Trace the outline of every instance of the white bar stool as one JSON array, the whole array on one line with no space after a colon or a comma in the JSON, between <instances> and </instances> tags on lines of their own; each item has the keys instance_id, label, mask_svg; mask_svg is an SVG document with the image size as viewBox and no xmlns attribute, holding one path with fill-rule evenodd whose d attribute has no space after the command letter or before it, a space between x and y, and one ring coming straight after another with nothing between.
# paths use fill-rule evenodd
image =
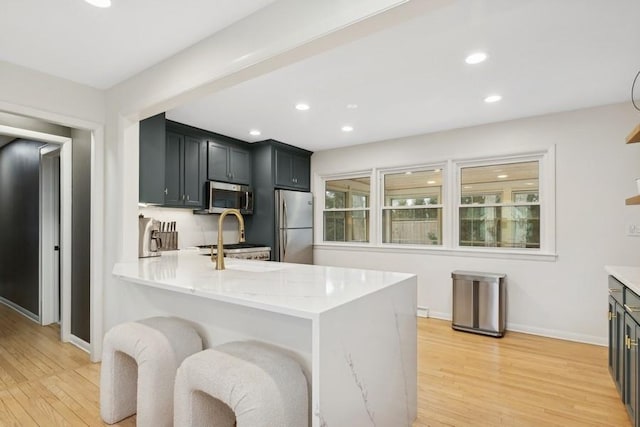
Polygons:
<instances>
[{"instance_id":1,"label":"white bar stool","mask_svg":"<svg viewBox=\"0 0 640 427\"><path fill-rule=\"evenodd\" d=\"M137 321L120 324L108 331L104 338L100 385L100 411L103 421L108 424L112 424L137 413L136 425L144 427L173 426L173 390L176 371L181 362L190 355L202 350L202 339L192 326L184 320L166 317L154 317Z\"/></svg>"},{"instance_id":2,"label":"white bar stool","mask_svg":"<svg viewBox=\"0 0 640 427\"><path fill-rule=\"evenodd\" d=\"M177 373L174 395L174 425L182 427L208 426L225 427L303 427L309 424L308 391L306 378L299 364L272 346L256 342L231 342L195 354L184 360Z\"/></svg>"}]
</instances>

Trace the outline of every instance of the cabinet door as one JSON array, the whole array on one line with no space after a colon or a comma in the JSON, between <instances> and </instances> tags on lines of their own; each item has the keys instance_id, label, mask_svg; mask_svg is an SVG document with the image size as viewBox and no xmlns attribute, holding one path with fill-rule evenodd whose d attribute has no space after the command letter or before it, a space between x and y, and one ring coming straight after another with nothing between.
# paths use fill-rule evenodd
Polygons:
<instances>
[{"instance_id":1,"label":"cabinet door","mask_svg":"<svg viewBox=\"0 0 640 427\"><path fill-rule=\"evenodd\" d=\"M214 141L208 141L207 162L207 177L209 180L224 181L229 181L228 159L230 147Z\"/></svg>"},{"instance_id":2,"label":"cabinet door","mask_svg":"<svg viewBox=\"0 0 640 427\"><path fill-rule=\"evenodd\" d=\"M619 344L619 338L622 333L621 322L618 318L619 312L621 311L620 306L613 297L609 296L608 304L609 310L609 315L608 328L609 332L608 341L608 365L610 373L615 383L619 393L622 395L621 385L622 371L622 364L619 364L620 355L623 350Z\"/></svg>"},{"instance_id":3,"label":"cabinet door","mask_svg":"<svg viewBox=\"0 0 640 427\"><path fill-rule=\"evenodd\" d=\"M303 189L308 191L310 187L310 160L308 156L292 155L292 177L293 185L298 188Z\"/></svg>"},{"instance_id":4,"label":"cabinet door","mask_svg":"<svg viewBox=\"0 0 640 427\"><path fill-rule=\"evenodd\" d=\"M201 177L203 173L202 169L201 148L203 142L199 139L188 136L184 137L184 180L183 197L185 206L199 207L203 205L203 199L202 182Z\"/></svg>"},{"instance_id":5,"label":"cabinet door","mask_svg":"<svg viewBox=\"0 0 640 427\"><path fill-rule=\"evenodd\" d=\"M164 204L165 196L165 155L166 143L165 114L163 113L141 121L139 127L139 202L143 203Z\"/></svg>"},{"instance_id":6,"label":"cabinet door","mask_svg":"<svg viewBox=\"0 0 640 427\"><path fill-rule=\"evenodd\" d=\"M251 178L251 168L250 155L249 151L235 147L230 147L229 154L229 162L230 178L232 182L240 184L250 184Z\"/></svg>"},{"instance_id":7,"label":"cabinet door","mask_svg":"<svg viewBox=\"0 0 640 427\"><path fill-rule=\"evenodd\" d=\"M183 205L182 196L183 156L183 150L184 136L171 132L166 132L166 139L165 184L165 191L164 204L168 206L179 206Z\"/></svg>"},{"instance_id":8,"label":"cabinet door","mask_svg":"<svg viewBox=\"0 0 640 427\"><path fill-rule=\"evenodd\" d=\"M624 322L625 345L624 352L624 368L623 391L623 399L630 417L633 421L632 425L637 425L636 420L638 401L638 382L637 378L638 372L638 325L632 317L627 313L625 313Z\"/></svg>"},{"instance_id":9,"label":"cabinet door","mask_svg":"<svg viewBox=\"0 0 640 427\"><path fill-rule=\"evenodd\" d=\"M290 152L276 148L275 153L275 185L285 187L292 187L293 161L293 156Z\"/></svg>"},{"instance_id":10,"label":"cabinet door","mask_svg":"<svg viewBox=\"0 0 640 427\"><path fill-rule=\"evenodd\" d=\"M615 307L615 315L614 322L616 331L615 336L616 340L614 345L615 347L615 354L617 357L616 367L617 365L617 375L614 379L622 400L624 401L624 392L623 388L624 378L624 366L625 348L626 348L624 327L625 319L625 311L623 306L616 302Z\"/></svg>"}]
</instances>

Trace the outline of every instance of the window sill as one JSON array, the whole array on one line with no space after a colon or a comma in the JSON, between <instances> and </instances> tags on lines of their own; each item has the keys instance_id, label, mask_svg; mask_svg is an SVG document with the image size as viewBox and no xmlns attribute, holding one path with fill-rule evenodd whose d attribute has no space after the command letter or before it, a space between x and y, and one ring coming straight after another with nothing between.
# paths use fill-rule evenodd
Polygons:
<instances>
[{"instance_id":1,"label":"window sill","mask_svg":"<svg viewBox=\"0 0 640 427\"><path fill-rule=\"evenodd\" d=\"M357 243L330 243L324 242L321 244L314 244L314 249L323 250L338 250L364 252L372 252L418 254L445 256L467 257L501 259L525 260L547 262L556 262L558 255L554 253L511 250L477 249L479 248L469 249L434 247L430 247L406 245L377 245Z\"/></svg>"}]
</instances>

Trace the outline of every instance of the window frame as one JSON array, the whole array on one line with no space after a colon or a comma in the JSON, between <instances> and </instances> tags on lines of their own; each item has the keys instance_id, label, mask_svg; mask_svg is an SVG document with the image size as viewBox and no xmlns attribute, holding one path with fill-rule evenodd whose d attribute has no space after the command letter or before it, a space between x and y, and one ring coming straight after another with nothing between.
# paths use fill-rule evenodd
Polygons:
<instances>
[{"instance_id":1,"label":"window frame","mask_svg":"<svg viewBox=\"0 0 640 427\"><path fill-rule=\"evenodd\" d=\"M452 249L460 251L507 253L548 254L555 253L555 150L553 146L547 150L517 155L487 157L485 158L453 161L455 174L451 207L452 211ZM462 193L462 186L461 181L463 168L487 166L497 166L507 164L538 161L538 203L525 202L493 203L477 206L493 207L497 206L504 207L531 205L538 205L540 209L540 248L515 248L493 247L467 246L460 245L460 208L470 206L461 203Z\"/></svg>"},{"instance_id":2,"label":"window frame","mask_svg":"<svg viewBox=\"0 0 640 427\"><path fill-rule=\"evenodd\" d=\"M379 167L351 172L333 173L314 173L314 194L318 188L317 197L322 197L322 201L316 204L314 211L316 228L314 235L315 242L314 247L319 249L335 247L340 247L346 250L375 252L422 253L426 254L504 259L515 259L541 261L553 261L557 260L556 247L556 196L555 145L533 151L468 158L449 159L415 165L388 167ZM461 167L533 161L539 161L539 177L540 233L540 248L515 248L459 246L459 209L461 193ZM442 204L432 206L442 206L442 245L382 243L383 234L384 174L434 169L442 168ZM369 220L369 242L324 241L325 181L354 178L369 177L370 181Z\"/></svg>"},{"instance_id":3,"label":"window frame","mask_svg":"<svg viewBox=\"0 0 640 427\"><path fill-rule=\"evenodd\" d=\"M320 177L321 187L322 202L320 203L319 222L315 222L321 224L319 235L322 244L329 245L370 245L375 243L374 236L373 217L374 213L373 206L376 202L373 190L374 186L373 181L373 170L366 170L357 172L338 174L324 175ZM364 211L368 212L368 222L367 226L368 232L368 241L329 241L325 240L324 220L325 212L353 212L355 211ZM325 204L326 202L326 182L331 181L349 179L355 178L369 178L369 200L368 207L364 208L335 208L327 209Z\"/></svg>"},{"instance_id":4,"label":"window frame","mask_svg":"<svg viewBox=\"0 0 640 427\"><path fill-rule=\"evenodd\" d=\"M376 180L379 205L375 209L378 214L379 219L377 223L377 228L378 244L384 247L401 248L419 248L438 249L447 247L449 236L448 228L449 224L447 212L448 192L448 166L446 162L438 162L405 167L383 168L376 170L377 179ZM437 170L435 169L440 169L442 182L441 187L440 203L435 205L427 205L400 209L413 209L418 208L423 209L440 208L442 217L442 239L441 244L423 244L417 243L407 244L403 243L383 242L384 232L384 216L383 211L398 208L387 207L385 203L385 176L410 172L412 173Z\"/></svg>"}]
</instances>

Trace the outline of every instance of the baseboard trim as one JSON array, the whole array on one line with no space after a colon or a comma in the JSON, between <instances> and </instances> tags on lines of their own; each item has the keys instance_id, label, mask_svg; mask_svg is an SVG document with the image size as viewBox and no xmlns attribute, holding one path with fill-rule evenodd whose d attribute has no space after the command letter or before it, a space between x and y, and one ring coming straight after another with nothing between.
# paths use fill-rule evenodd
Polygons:
<instances>
[{"instance_id":1,"label":"baseboard trim","mask_svg":"<svg viewBox=\"0 0 640 427\"><path fill-rule=\"evenodd\" d=\"M27 310L11 301L4 298L0 296L0 303L12 309L22 315L35 322L36 323L40 324L40 318L36 315Z\"/></svg>"},{"instance_id":2,"label":"baseboard trim","mask_svg":"<svg viewBox=\"0 0 640 427\"><path fill-rule=\"evenodd\" d=\"M73 345L90 354L91 349L90 344L74 335L70 335L69 340L68 342Z\"/></svg>"},{"instance_id":3,"label":"baseboard trim","mask_svg":"<svg viewBox=\"0 0 640 427\"><path fill-rule=\"evenodd\" d=\"M422 307L418 306L417 309L417 315L418 317L427 318L429 317L429 309L426 307Z\"/></svg>"},{"instance_id":4,"label":"baseboard trim","mask_svg":"<svg viewBox=\"0 0 640 427\"><path fill-rule=\"evenodd\" d=\"M601 346L608 346L608 341L606 338L583 334L578 334L570 332L535 327L519 324L507 323L507 332L509 331L523 333L557 339ZM429 317L437 319L451 321L452 317L451 313L434 312L430 310Z\"/></svg>"}]
</instances>

